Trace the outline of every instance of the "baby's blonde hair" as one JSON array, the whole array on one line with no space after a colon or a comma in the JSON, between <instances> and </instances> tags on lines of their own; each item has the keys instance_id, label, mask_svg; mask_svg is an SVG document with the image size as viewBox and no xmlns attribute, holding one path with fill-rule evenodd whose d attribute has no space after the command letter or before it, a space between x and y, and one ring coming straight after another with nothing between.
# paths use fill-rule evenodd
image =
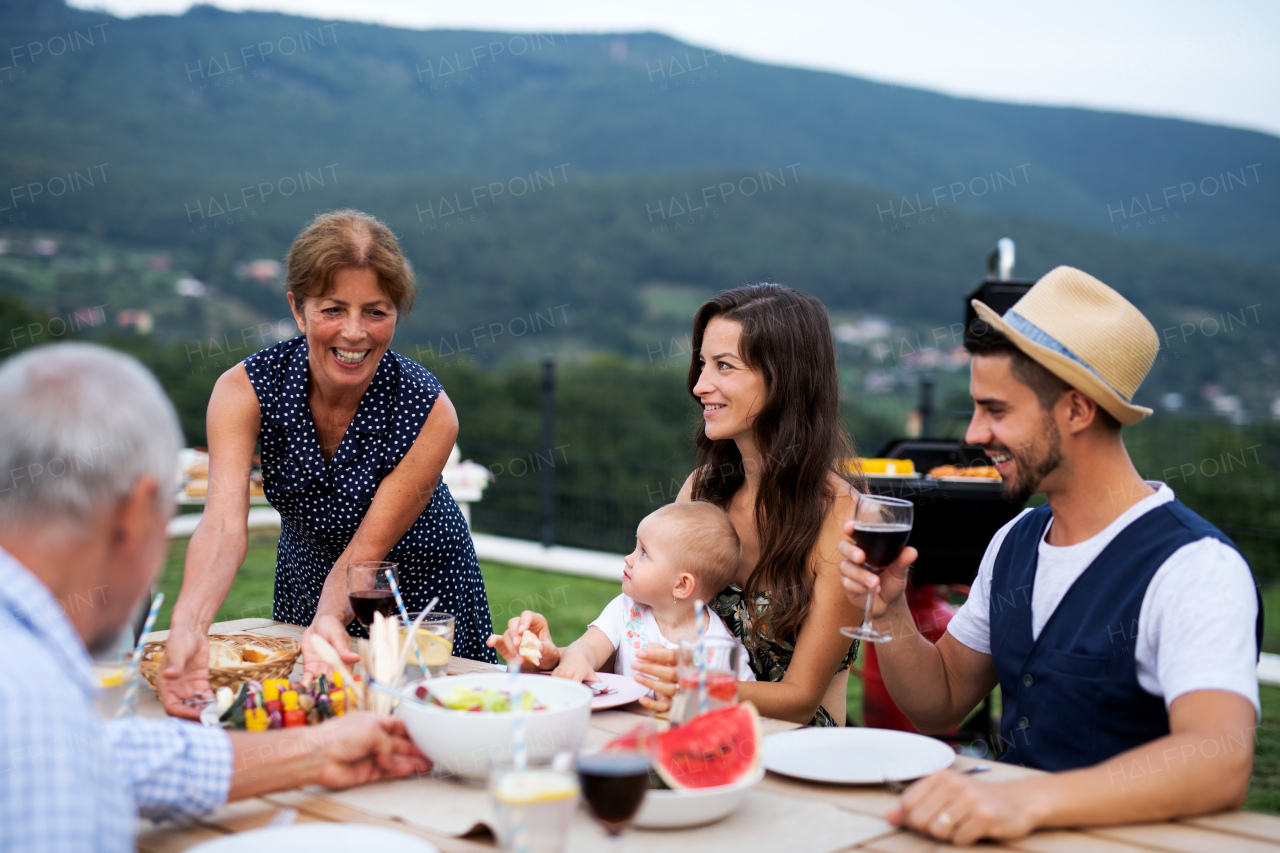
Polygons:
<instances>
[{"instance_id":1,"label":"baby's blonde hair","mask_svg":"<svg viewBox=\"0 0 1280 853\"><path fill-rule=\"evenodd\" d=\"M741 543L728 514L722 509L707 501L690 501L669 504L661 507L649 515L648 519L659 520L672 526L679 551L680 569L695 576L701 596L708 597L716 595L732 581L741 558Z\"/></svg>"}]
</instances>

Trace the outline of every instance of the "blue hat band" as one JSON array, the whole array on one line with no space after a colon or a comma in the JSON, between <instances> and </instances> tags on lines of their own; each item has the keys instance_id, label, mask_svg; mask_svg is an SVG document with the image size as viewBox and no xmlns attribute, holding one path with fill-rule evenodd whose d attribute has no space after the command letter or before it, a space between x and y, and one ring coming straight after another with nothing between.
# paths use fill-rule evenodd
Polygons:
<instances>
[{"instance_id":1,"label":"blue hat band","mask_svg":"<svg viewBox=\"0 0 1280 853\"><path fill-rule=\"evenodd\" d=\"M1010 309L1005 314L1002 319L1009 327L1026 337L1030 341L1069 359L1090 373L1127 404L1132 405L1131 397L1120 392L1106 379L1099 374L1093 367L1038 326Z\"/></svg>"}]
</instances>

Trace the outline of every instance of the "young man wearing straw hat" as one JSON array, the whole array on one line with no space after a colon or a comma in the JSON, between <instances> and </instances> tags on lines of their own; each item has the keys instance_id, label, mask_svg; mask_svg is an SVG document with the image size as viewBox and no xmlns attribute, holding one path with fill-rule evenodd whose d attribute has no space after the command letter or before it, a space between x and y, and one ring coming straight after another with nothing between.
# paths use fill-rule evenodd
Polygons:
<instances>
[{"instance_id":1,"label":"young man wearing straw hat","mask_svg":"<svg viewBox=\"0 0 1280 853\"><path fill-rule=\"evenodd\" d=\"M227 801L312 784L340 787L426 770L430 765L407 738L401 722L358 712L307 730L230 733L189 722L125 717L102 722L93 707L97 683L89 651L112 644L160 572L168 548L166 530L174 505L171 489L181 434L176 415L153 376L133 358L88 344L55 344L26 351L0 365L0 850L49 851L133 851L139 816L188 820L214 810Z\"/></svg>"},{"instance_id":2,"label":"young man wearing straw hat","mask_svg":"<svg viewBox=\"0 0 1280 853\"><path fill-rule=\"evenodd\" d=\"M1002 317L975 300L979 319L967 337L975 411L965 441L982 445L1004 479L1005 497L1018 502L1044 492L1047 504L1025 511L996 534L985 554L969 597L935 647L918 634L903 594L912 548L879 577L861 567L865 555L850 542L841 543L843 588L860 607L869 589L877 595L876 616L892 622L894 639L876 648L882 675L892 698L921 732L941 732L955 728L998 683L1002 689L1001 760L1056 772L1002 785L944 771L910 786L888 818L935 837L967 845L981 838L1014 839L1039 828L1154 821L1240 806L1248 789L1260 702L1255 669L1261 633L1261 604L1247 563L1226 537L1175 499L1167 484L1142 481L1125 449L1120 430L1152 413L1131 401L1159 349L1155 329L1133 305L1097 279L1070 267L1058 267L1045 276Z\"/></svg>"}]
</instances>

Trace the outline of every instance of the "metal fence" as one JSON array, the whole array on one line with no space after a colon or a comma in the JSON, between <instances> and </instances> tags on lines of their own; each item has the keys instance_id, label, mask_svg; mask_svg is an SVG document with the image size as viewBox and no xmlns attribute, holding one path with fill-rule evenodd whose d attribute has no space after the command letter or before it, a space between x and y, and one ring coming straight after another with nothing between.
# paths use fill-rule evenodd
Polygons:
<instances>
[{"instance_id":1,"label":"metal fence","mask_svg":"<svg viewBox=\"0 0 1280 853\"><path fill-rule=\"evenodd\" d=\"M460 441L465 455L489 467L495 477L483 500L472 508L476 530L537 541L543 535L545 507L539 496L545 477L552 483L555 544L621 552L633 548L635 524L652 510L673 500L692 467L691 425L680 422L660 422L633 417L556 417L552 446L541 447L542 425L537 407L522 412L508 412L501 424L491 423L487 434L465 431ZM1168 483L1182 501L1231 536L1249 560L1260 582L1280 582L1280 480L1274 470L1280 455L1280 424L1235 425L1213 420L1181 420L1160 415L1124 431L1125 441L1142 476ZM874 447L877 439L863 441L863 447Z\"/></svg>"}]
</instances>

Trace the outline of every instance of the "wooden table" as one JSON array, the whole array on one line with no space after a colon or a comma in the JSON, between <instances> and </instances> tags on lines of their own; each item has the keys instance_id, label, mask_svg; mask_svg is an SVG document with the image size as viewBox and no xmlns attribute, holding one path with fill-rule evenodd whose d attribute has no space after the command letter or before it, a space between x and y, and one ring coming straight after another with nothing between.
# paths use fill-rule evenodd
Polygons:
<instances>
[{"instance_id":1,"label":"wooden table","mask_svg":"<svg viewBox=\"0 0 1280 853\"><path fill-rule=\"evenodd\" d=\"M1280 850L1280 817L1239 811L1170 822L1075 831L1041 831L1019 841L983 847L1037 853L1149 853L1156 850L1183 853L1249 853ZM497 848L486 831L458 838L338 803L319 790L286 792L234 803L193 824L182 826L158 826L142 821L137 848L148 853L166 853L184 850L199 842L264 826L284 807L298 810L297 822L355 822L392 827L428 840L447 853L492 853ZM862 838L838 850L883 853L918 853L957 849L883 823L883 814L898 798L884 786L836 786L801 782L769 773L757 787L756 793L773 799L771 814L811 804L825 804L840 811L827 813L861 816ZM623 709L592 714L591 732L596 740L604 740L631 727L647 713L636 704ZM270 636L300 636L303 628L263 619L244 619L215 625L214 633L242 632ZM994 763L988 779L1000 781L1035 775L1037 771ZM629 837L650 838L653 851L669 848L680 832L650 834L635 832ZM145 690L139 695L139 715L164 716L155 695ZM454 657L449 674L493 670L490 665ZM762 718L765 735L797 727L792 723ZM447 786L457 783L432 778L420 784ZM963 769L978 762L959 756L956 767ZM167 634L158 631L152 639L163 639Z\"/></svg>"}]
</instances>

